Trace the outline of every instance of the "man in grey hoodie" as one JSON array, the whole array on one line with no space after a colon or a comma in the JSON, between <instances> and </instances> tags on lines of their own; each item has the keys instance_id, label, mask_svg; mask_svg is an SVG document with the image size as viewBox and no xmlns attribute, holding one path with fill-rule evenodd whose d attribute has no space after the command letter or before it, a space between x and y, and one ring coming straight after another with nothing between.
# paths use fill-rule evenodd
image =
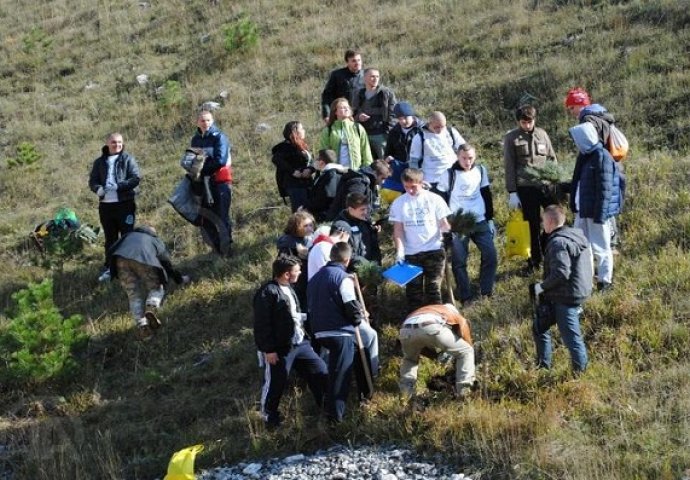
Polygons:
<instances>
[{"instance_id":1,"label":"man in grey hoodie","mask_svg":"<svg viewBox=\"0 0 690 480\"><path fill-rule=\"evenodd\" d=\"M542 282L531 285L532 293L540 302L533 324L533 332L537 353L537 366L543 368L551 368L552 349L551 336L549 330L553 324L557 324L564 343L570 352L573 371L579 373L585 370L588 362L586 347L581 332L579 320L582 312L581 304L592 294L592 258L589 243L580 229L565 226L565 213L560 206L552 205L545 208L542 218L544 231L548 235L544 255L544 276Z\"/></svg>"}]
</instances>

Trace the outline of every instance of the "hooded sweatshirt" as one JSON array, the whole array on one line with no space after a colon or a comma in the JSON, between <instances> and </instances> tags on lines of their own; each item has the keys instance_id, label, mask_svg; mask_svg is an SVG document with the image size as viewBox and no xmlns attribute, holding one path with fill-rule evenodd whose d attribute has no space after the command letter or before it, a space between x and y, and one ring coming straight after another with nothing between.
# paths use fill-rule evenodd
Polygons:
<instances>
[{"instance_id":1,"label":"hooded sweatshirt","mask_svg":"<svg viewBox=\"0 0 690 480\"><path fill-rule=\"evenodd\" d=\"M570 305L580 305L591 295L593 271L589 242L580 229L563 226L552 231L547 240L544 257L544 278L542 284L545 299L554 303Z\"/></svg>"},{"instance_id":2,"label":"hooded sweatshirt","mask_svg":"<svg viewBox=\"0 0 690 480\"><path fill-rule=\"evenodd\" d=\"M579 115L579 122L583 123L587 122L592 124L595 128L598 136L603 145L607 146L609 142L610 128L611 124L615 123L614 117L608 112L606 108L599 104L592 104L582 109Z\"/></svg>"}]
</instances>

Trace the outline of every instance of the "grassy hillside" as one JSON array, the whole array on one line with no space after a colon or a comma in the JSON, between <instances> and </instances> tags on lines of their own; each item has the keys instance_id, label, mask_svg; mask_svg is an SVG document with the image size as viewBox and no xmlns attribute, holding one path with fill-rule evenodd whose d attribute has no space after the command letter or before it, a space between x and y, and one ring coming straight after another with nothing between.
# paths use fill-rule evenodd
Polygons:
<instances>
[{"instance_id":1,"label":"grassy hillside","mask_svg":"<svg viewBox=\"0 0 690 480\"><path fill-rule=\"evenodd\" d=\"M336 442L407 442L426 452L440 452L466 470L483 472L486 478L536 479L677 479L690 464L690 365L687 359L690 311L689 210L690 80L690 1L498 0L349 2L189 0L102 2L40 0L29 6L0 0L0 262L0 326L10 323L11 294L33 281L53 277L55 301L64 315L82 314L89 343L77 355L79 370L59 380L0 390L0 467L10 468L19 479L160 478L173 451L198 442L207 446L197 465L318 448ZM258 283L269 276L275 241L289 213L276 194L269 148L280 140L283 123L293 119L304 121L312 147L322 124L319 115L320 92L329 70L341 65L344 49L359 45L366 65L380 67L383 81L423 116L438 108L475 145L493 177L500 239L506 218L500 139L513 125L512 108L528 98L540 108L539 124L546 128L562 161L575 159L562 100L569 86L581 85L615 114L634 147L626 163L628 194L621 226L625 242L615 268L615 289L586 303L583 326L592 362L584 377L571 380L566 350L558 347L552 372L534 370L527 280L513 275L519 264L501 259L496 296L465 310L479 342L479 395L461 406L441 393L421 412L399 402L394 343L404 297L401 290L385 284L378 301L384 373L373 401L363 409L351 408L350 420L336 431L325 428L314 414L308 397L297 384L283 401L289 421L279 432L265 432L256 411L260 382L251 330L251 296ZM137 218L158 228L175 254L175 260L196 279L188 289L173 289L162 311L166 326L150 344L135 342L124 293L119 286L96 283L102 253L99 245L60 269L44 269L26 248L25 235L64 204L73 207L84 221L98 225L96 197L86 187L88 172L107 132L122 131L127 149L138 158L143 174ZM194 130L194 108L207 99L222 103L216 119L232 140L236 182L233 209L238 253L230 260L209 254L194 229L179 218L165 202L180 175L179 158ZM258 45L246 50L226 49L227 27L246 17L258 26ZM28 159L27 150L41 155L32 165L12 166L11 159ZM441 372L438 366L423 362L420 381ZM136 76L148 74L148 82L140 86ZM391 241L383 240L390 261Z\"/></svg>"}]
</instances>

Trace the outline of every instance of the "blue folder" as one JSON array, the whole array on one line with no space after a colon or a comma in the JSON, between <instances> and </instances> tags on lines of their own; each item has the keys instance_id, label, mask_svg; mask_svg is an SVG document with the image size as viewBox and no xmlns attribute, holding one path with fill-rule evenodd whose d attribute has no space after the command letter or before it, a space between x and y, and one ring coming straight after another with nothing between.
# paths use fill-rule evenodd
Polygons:
<instances>
[{"instance_id":1,"label":"blue folder","mask_svg":"<svg viewBox=\"0 0 690 480\"><path fill-rule=\"evenodd\" d=\"M396 264L383 272L383 276L387 279L401 286L404 286L418 276L422 274L423 270L421 267L404 262L400 264Z\"/></svg>"}]
</instances>

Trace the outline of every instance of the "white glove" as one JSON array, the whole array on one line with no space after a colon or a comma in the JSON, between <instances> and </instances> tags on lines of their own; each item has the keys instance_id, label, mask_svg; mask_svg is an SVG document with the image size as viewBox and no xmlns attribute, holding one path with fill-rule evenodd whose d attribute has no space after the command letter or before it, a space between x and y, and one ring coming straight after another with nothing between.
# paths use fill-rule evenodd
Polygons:
<instances>
[{"instance_id":1,"label":"white glove","mask_svg":"<svg viewBox=\"0 0 690 480\"><path fill-rule=\"evenodd\" d=\"M538 298L544 291L543 287L541 282L537 283L535 283L534 288L535 297L537 297Z\"/></svg>"},{"instance_id":2,"label":"white glove","mask_svg":"<svg viewBox=\"0 0 690 480\"><path fill-rule=\"evenodd\" d=\"M509 209L513 210L516 209L521 208L521 203L519 199L518 194L515 192L510 192L509 195Z\"/></svg>"},{"instance_id":3,"label":"white glove","mask_svg":"<svg viewBox=\"0 0 690 480\"><path fill-rule=\"evenodd\" d=\"M405 262L405 257L404 252L400 251L396 252L396 263L400 264Z\"/></svg>"},{"instance_id":4,"label":"white glove","mask_svg":"<svg viewBox=\"0 0 690 480\"><path fill-rule=\"evenodd\" d=\"M103 197L105 196L105 191L103 187L101 186L99 186L96 192L97 196L102 198Z\"/></svg>"}]
</instances>

